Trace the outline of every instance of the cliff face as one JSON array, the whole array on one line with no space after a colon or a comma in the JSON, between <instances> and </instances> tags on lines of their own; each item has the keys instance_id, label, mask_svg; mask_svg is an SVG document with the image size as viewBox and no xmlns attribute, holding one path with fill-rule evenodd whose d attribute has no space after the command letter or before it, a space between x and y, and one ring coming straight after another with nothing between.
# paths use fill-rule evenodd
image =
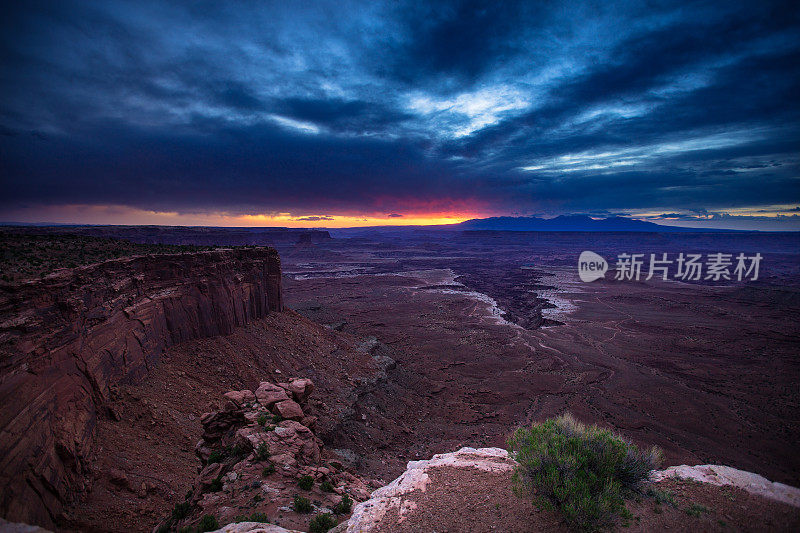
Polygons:
<instances>
[{"instance_id":1,"label":"cliff face","mask_svg":"<svg viewBox=\"0 0 800 533\"><path fill-rule=\"evenodd\" d=\"M84 474L94 452L93 434L97 417L103 413L110 385L134 382L145 376L166 348L186 340L231 333L235 327L282 309L280 260L275 249L263 249L223 250L190 254L145 256L110 261L57 273L41 280L20 285L0 287L0 406L0 516L16 521L52 526L70 497L86 488Z\"/></svg>"}]
</instances>

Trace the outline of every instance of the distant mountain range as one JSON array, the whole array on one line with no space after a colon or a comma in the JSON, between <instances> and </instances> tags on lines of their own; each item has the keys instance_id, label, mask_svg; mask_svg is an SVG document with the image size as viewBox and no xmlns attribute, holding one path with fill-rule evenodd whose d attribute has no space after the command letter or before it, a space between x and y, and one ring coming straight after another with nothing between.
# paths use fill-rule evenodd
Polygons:
<instances>
[{"instance_id":1,"label":"distant mountain range","mask_svg":"<svg viewBox=\"0 0 800 533\"><path fill-rule=\"evenodd\" d=\"M549 231L606 232L620 231L625 232L697 232L720 231L733 231L731 230L712 230L701 228L689 228L661 225L650 222L632 219L618 216L602 219L595 219L587 215L563 215L550 219L534 217L493 217L482 219L472 219L453 226L458 229L467 230L512 231Z\"/></svg>"}]
</instances>

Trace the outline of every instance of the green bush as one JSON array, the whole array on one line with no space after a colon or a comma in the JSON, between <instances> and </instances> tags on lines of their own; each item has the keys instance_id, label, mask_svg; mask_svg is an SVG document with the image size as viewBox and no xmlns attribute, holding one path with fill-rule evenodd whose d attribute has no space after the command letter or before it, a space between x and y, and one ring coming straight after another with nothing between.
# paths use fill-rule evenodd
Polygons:
<instances>
[{"instance_id":1,"label":"green bush","mask_svg":"<svg viewBox=\"0 0 800 533\"><path fill-rule=\"evenodd\" d=\"M323 492L326 492L331 493L335 491L334 487L330 481L326 480L321 483L320 487Z\"/></svg>"},{"instance_id":2,"label":"green bush","mask_svg":"<svg viewBox=\"0 0 800 533\"><path fill-rule=\"evenodd\" d=\"M327 513L325 514L318 514L310 521L309 528L309 533L324 533L337 525L336 519L331 514Z\"/></svg>"},{"instance_id":3,"label":"green bush","mask_svg":"<svg viewBox=\"0 0 800 533\"><path fill-rule=\"evenodd\" d=\"M309 499L296 495L293 502L293 507L296 512L304 514L310 513L312 509L312 505Z\"/></svg>"},{"instance_id":4,"label":"green bush","mask_svg":"<svg viewBox=\"0 0 800 533\"><path fill-rule=\"evenodd\" d=\"M266 477L270 475L275 472L276 469L274 464L272 462L268 462L267 466L263 468L262 473L262 477Z\"/></svg>"},{"instance_id":5,"label":"green bush","mask_svg":"<svg viewBox=\"0 0 800 533\"><path fill-rule=\"evenodd\" d=\"M519 428L508 441L508 448L519 464L512 477L516 494L532 494L536 503L542 507L559 509L569 524L578 529L591 530L611 524L616 516L625 512L624 496L636 488L661 461L661 452L656 447L641 451L633 444L609 431L593 426L585 426L567 414L527 428Z\"/></svg>"},{"instance_id":6,"label":"green bush","mask_svg":"<svg viewBox=\"0 0 800 533\"><path fill-rule=\"evenodd\" d=\"M198 532L203 533L216 530L220 528L220 525L217 519L212 515L207 514L202 517L198 525Z\"/></svg>"},{"instance_id":7,"label":"green bush","mask_svg":"<svg viewBox=\"0 0 800 533\"><path fill-rule=\"evenodd\" d=\"M175 505L172 511L172 515L171 515L174 520L180 520L186 517L190 513L191 503L184 501Z\"/></svg>"},{"instance_id":8,"label":"green bush","mask_svg":"<svg viewBox=\"0 0 800 533\"><path fill-rule=\"evenodd\" d=\"M256 421L258 425L263 426L265 425L268 419L268 417L266 413L260 413L257 418Z\"/></svg>"},{"instance_id":9,"label":"green bush","mask_svg":"<svg viewBox=\"0 0 800 533\"><path fill-rule=\"evenodd\" d=\"M333 508L333 512L336 514L348 514L351 510L353 501L348 494L344 494L340 502L336 504Z\"/></svg>"},{"instance_id":10,"label":"green bush","mask_svg":"<svg viewBox=\"0 0 800 533\"><path fill-rule=\"evenodd\" d=\"M298 486L303 490L309 491L313 487L314 483L314 479L311 475L306 475L301 477L298 481Z\"/></svg>"},{"instance_id":11,"label":"green bush","mask_svg":"<svg viewBox=\"0 0 800 533\"><path fill-rule=\"evenodd\" d=\"M212 481L209 486L209 491L212 492L218 492L222 490L223 484L221 477L222 476L219 476L213 480Z\"/></svg>"},{"instance_id":12,"label":"green bush","mask_svg":"<svg viewBox=\"0 0 800 533\"><path fill-rule=\"evenodd\" d=\"M270 454L269 445L263 442L258 445L256 452L256 456L257 460L261 461L265 461L269 460Z\"/></svg>"},{"instance_id":13,"label":"green bush","mask_svg":"<svg viewBox=\"0 0 800 533\"><path fill-rule=\"evenodd\" d=\"M700 517L703 513L708 512L709 509L703 505L695 503L693 503L685 510L687 514L694 517Z\"/></svg>"},{"instance_id":14,"label":"green bush","mask_svg":"<svg viewBox=\"0 0 800 533\"><path fill-rule=\"evenodd\" d=\"M269 521L268 516L264 513L254 512L256 513L251 514L249 518L249 521L254 522L265 523L269 523Z\"/></svg>"},{"instance_id":15,"label":"green bush","mask_svg":"<svg viewBox=\"0 0 800 533\"><path fill-rule=\"evenodd\" d=\"M207 464L219 463L223 461L225 457L225 451L215 450L209 455L208 461L207 459Z\"/></svg>"}]
</instances>

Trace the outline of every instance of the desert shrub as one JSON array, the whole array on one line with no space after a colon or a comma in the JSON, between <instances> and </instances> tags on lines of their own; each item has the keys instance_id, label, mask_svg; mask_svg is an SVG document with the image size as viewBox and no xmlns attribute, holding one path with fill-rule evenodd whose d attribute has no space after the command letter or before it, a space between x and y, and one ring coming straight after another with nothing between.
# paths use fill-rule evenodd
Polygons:
<instances>
[{"instance_id":1,"label":"desert shrub","mask_svg":"<svg viewBox=\"0 0 800 533\"><path fill-rule=\"evenodd\" d=\"M709 509L703 505L695 503L693 503L685 510L687 514L694 517L700 517L703 513L708 512Z\"/></svg>"},{"instance_id":2,"label":"desert shrub","mask_svg":"<svg viewBox=\"0 0 800 533\"><path fill-rule=\"evenodd\" d=\"M223 461L225 457L224 451L219 450L215 450L211 452L207 461L207 464L219 463Z\"/></svg>"},{"instance_id":3,"label":"desert shrub","mask_svg":"<svg viewBox=\"0 0 800 533\"><path fill-rule=\"evenodd\" d=\"M334 487L330 481L326 480L321 483L320 487L323 492L326 492L331 493L335 491Z\"/></svg>"},{"instance_id":4,"label":"desert shrub","mask_svg":"<svg viewBox=\"0 0 800 533\"><path fill-rule=\"evenodd\" d=\"M337 525L336 519L329 513L316 515L310 522L309 527L309 533L324 533Z\"/></svg>"},{"instance_id":5,"label":"desert shrub","mask_svg":"<svg viewBox=\"0 0 800 533\"><path fill-rule=\"evenodd\" d=\"M270 452L269 447L267 443L262 442L258 446L256 452L256 456L257 460L262 461L267 461L270 456Z\"/></svg>"},{"instance_id":6,"label":"desert shrub","mask_svg":"<svg viewBox=\"0 0 800 533\"><path fill-rule=\"evenodd\" d=\"M296 495L293 502L293 507L296 512L304 514L310 513L312 509L312 505L309 499Z\"/></svg>"},{"instance_id":7,"label":"desert shrub","mask_svg":"<svg viewBox=\"0 0 800 533\"><path fill-rule=\"evenodd\" d=\"M301 489L306 491L310 490L313 486L314 482L314 478L310 475L306 475L301 477L298 481L298 485Z\"/></svg>"},{"instance_id":8,"label":"desert shrub","mask_svg":"<svg viewBox=\"0 0 800 533\"><path fill-rule=\"evenodd\" d=\"M350 512L352 508L352 500L348 494L344 494L340 502L336 504L333 508L333 512L336 514L346 514Z\"/></svg>"},{"instance_id":9,"label":"desert shrub","mask_svg":"<svg viewBox=\"0 0 800 533\"><path fill-rule=\"evenodd\" d=\"M212 492L218 492L222 490L223 483L220 475L218 477L211 481L210 485L209 486L209 491Z\"/></svg>"},{"instance_id":10,"label":"desert shrub","mask_svg":"<svg viewBox=\"0 0 800 533\"><path fill-rule=\"evenodd\" d=\"M256 420L257 424L264 427L268 419L268 417L266 413L260 413L257 418Z\"/></svg>"},{"instance_id":11,"label":"desert shrub","mask_svg":"<svg viewBox=\"0 0 800 533\"><path fill-rule=\"evenodd\" d=\"M568 414L526 428L519 428L508 441L509 450L519 463L512 477L516 494L533 494L535 502L541 507L558 509L569 524L578 529L589 530L611 524L614 518L625 511L624 496L637 487L660 462L661 452L656 447L641 451L633 444L609 431L593 426L585 426Z\"/></svg>"},{"instance_id":12,"label":"desert shrub","mask_svg":"<svg viewBox=\"0 0 800 533\"><path fill-rule=\"evenodd\" d=\"M268 462L267 466L264 467L262 471L262 477L266 477L270 475L275 472L276 469L274 464L272 462Z\"/></svg>"},{"instance_id":13,"label":"desert shrub","mask_svg":"<svg viewBox=\"0 0 800 533\"><path fill-rule=\"evenodd\" d=\"M236 444L227 448L227 455L230 456L235 457L240 459L246 456L249 452L250 448L245 445Z\"/></svg>"},{"instance_id":14,"label":"desert shrub","mask_svg":"<svg viewBox=\"0 0 800 533\"><path fill-rule=\"evenodd\" d=\"M677 504L674 498L674 495L669 491L664 491L650 487L649 487L646 493L647 495L652 497L658 504L662 504L666 503L672 507L677 507Z\"/></svg>"},{"instance_id":15,"label":"desert shrub","mask_svg":"<svg viewBox=\"0 0 800 533\"><path fill-rule=\"evenodd\" d=\"M277 414L275 414L274 416L273 414L272 420L273 424L278 424L283 421L283 417Z\"/></svg>"},{"instance_id":16,"label":"desert shrub","mask_svg":"<svg viewBox=\"0 0 800 533\"><path fill-rule=\"evenodd\" d=\"M268 523L269 521L268 516L264 513L254 512L256 513L251 514L249 518L249 521L254 522L264 523Z\"/></svg>"},{"instance_id":17,"label":"desert shrub","mask_svg":"<svg viewBox=\"0 0 800 533\"><path fill-rule=\"evenodd\" d=\"M172 515L171 515L174 520L180 520L184 518L189 514L191 506L192 505L188 502L185 501L174 505L172 512Z\"/></svg>"},{"instance_id":18,"label":"desert shrub","mask_svg":"<svg viewBox=\"0 0 800 533\"><path fill-rule=\"evenodd\" d=\"M198 524L197 532L203 533L216 530L220 528L220 525L217 519L212 515L207 514L203 516Z\"/></svg>"}]
</instances>

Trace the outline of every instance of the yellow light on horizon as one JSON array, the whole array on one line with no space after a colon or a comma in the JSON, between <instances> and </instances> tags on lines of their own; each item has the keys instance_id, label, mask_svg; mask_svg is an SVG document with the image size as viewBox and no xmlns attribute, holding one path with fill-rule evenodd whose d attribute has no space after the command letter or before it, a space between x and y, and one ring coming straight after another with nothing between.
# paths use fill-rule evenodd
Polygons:
<instances>
[{"instance_id":1,"label":"yellow light on horizon","mask_svg":"<svg viewBox=\"0 0 800 533\"><path fill-rule=\"evenodd\" d=\"M336 228L382 226L435 225L459 223L472 218L478 218L483 215L476 213L446 212L414 213L401 216L375 215L362 216L352 215L329 215L280 213L270 214L232 214L224 212L188 213L149 210L115 205L78 205L73 204L22 209L16 212L6 214L7 219L20 222L67 224L110 225L146 225L243 227L276 226L296 228Z\"/></svg>"}]
</instances>

